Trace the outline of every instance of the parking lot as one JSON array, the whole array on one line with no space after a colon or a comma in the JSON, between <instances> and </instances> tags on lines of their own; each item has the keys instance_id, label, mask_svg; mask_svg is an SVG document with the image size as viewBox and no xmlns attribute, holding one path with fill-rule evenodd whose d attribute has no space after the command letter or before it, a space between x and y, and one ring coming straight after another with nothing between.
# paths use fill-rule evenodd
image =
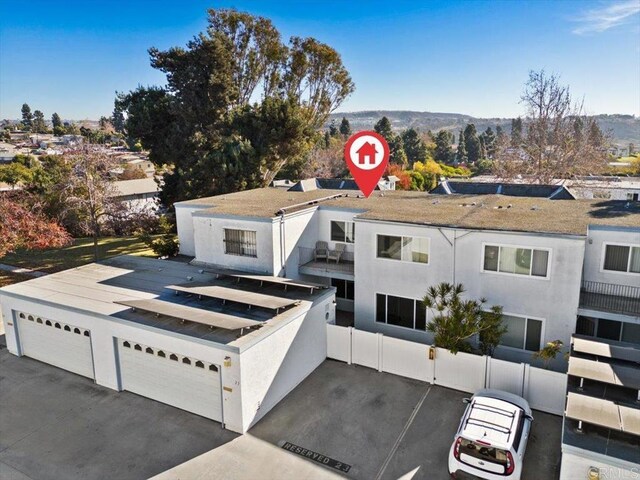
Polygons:
<instances>
[{"instance_id":1,"label":"parking lot","mask_svg":"<svg viewBox=\"0 0 640 480\"><path fill-rule=\"evenodd\" d=\"M39 479L146 478L156 475L163 479L220 477L241 479L266 478L334 478L340 475L358 479L447 479L447 454L464 407L462 400L467 394L356 366L327 360L246 435L240 436L222 429L217 423L126 392L117 392L95 385L92 381L27 358L15 358L2 347L0 356L0 479ZM559 471L561 418L534 411L535 421L525 460L524 479L556 479Z\"/></svg>"}]
</instances>

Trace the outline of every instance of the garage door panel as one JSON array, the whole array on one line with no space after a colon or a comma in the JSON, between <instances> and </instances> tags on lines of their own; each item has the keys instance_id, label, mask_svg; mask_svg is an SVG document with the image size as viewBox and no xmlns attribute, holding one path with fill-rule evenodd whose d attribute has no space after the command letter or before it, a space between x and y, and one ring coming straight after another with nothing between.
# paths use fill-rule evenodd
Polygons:
<instances>
[{"instance_id":1,"label":"garage door panel","mask_svg":"<svg viewBox=\"0 0 640 480\"><path fill-rule=\"evenodd\" d=\"M165 352L165 357L158 356L158 349L145 346L140 350L136 350L134 342L127 342L130 346L126 347L124 341L120 340L118 344L121 377L123 389L217 421L222 421L220 374L217 370L210 370L208 363L202 362L204 368L196 367L196 359L189 358L190 364L183 363L183 356L178 356L177 360L170 359L172 352ZM146 348L152 348L153 353L147 353Z\"/></svg>"},{"instance_id":2,"label":"garage door panel","mask_svg":"<svg viewBox=\"0 0 640 480\"><path fill-rule=\"evenodd\" d=\"M85 335L86 330L71 325L31 316L25 315L25 318L19 317L17 321L18 333L21 349L24 355L89 378L94 378L93 363L90 337Z\"/></svg>"}]
</instances>

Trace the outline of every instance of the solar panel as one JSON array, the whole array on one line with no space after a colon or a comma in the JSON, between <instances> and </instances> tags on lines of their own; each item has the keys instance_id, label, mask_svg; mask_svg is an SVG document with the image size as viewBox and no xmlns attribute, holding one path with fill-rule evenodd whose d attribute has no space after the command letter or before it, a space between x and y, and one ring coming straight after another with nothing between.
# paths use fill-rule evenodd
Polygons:
<instances>
[{"instance_id":1,"label":"solar panel","mask_svg":"<svg viewBox=\"0 0 640 480\"><path fill-rule=\"evenodd\" d=\"M640 363L640 349L634 347L628 344L622 344L621 342L609 341L601 339L596 339L579 335L573 335L573 349L579 352L638 363Z\"/></svg>"},{"instance_id":2,"label":"solar panel","mask_svg":"<svg viewBox=\"0 0 640 480\"><path fill-rule=\"evenodd\" d=\"M221 313L208 311L202 309L173 303L155 299L146 299L142 300L131 300L115 301L114 303L156 314L167 316L186 321L207 325L211 327L220 328L228 330L234 330L262 325L262 322L243 318Z\"/></svg>"},{"instance_id":3,"label":"solar panel","mask_svg":"<svg viewBox=\"0 0 640 480\"><path fill-rule=\"evenodd\" d=\"M640 369L634 367L621 365L575 357L569 358L569 366L568 373L574 376L598 381L615 385L619 385L640 390Z\"/></svg>"},{"instance_id":4,"label":"solar panel","mask_svg":"<svg viewBox=\"0 0 640 480\"><path fill-rule=\"evenodd\" d=\"M230 301L247 305L270 309L278 311L279 309L298 304L299 301L286 298L263 294L220 286L211 285L204 282L188 282L190 283L175 285L169 285L168 288L177 292L183 292L211 298L216 298L225 301Z\"/></svg>"},{"instance_id":5,"label":"solar panel","mask_svg":"<svg viewBox=\"0 0 640 480\"><path fill-rule=\"evenodd\" d=\"M614 402L610 401L569 392L567 397L566 416L575 420L582 421L592 424L620 431L622 428L618 406Z\"/></svg>"},{"instance_id":6,"label":"solar panel","mask_svg":"<svg viewBox=\"0 0 640 480\"><path fill-rule=\"evenodd\" d=\"M238 279L244 279L256 281L260 281L261 284L266 283L285 286L285 288L290 286L292 287L309 288L312 294L314 289L319 289L326 288L326 286L319 284L297 280L292 280L287 278L261 275L241 274L229 274L228 276Z\"/></svg>"}]
</instances>

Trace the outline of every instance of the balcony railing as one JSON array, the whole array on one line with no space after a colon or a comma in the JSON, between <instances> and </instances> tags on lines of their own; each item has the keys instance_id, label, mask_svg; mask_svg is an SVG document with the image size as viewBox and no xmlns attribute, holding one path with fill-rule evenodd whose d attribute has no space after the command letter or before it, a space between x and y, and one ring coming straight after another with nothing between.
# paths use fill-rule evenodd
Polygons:
<instances>
[{"instance_id":1,"label":"balcony railing","mask_svg":"<svg viewBox=\"0 0 640 480\"><path fill-rule=\"evenodd\" d=\"M640 315L640 287L625 285L612 284L589 281L583 281L581 288L580 301L580 307L609 312L632 315Z\"/></svg>"},{"instance_id":2,"label":"balcony railing","mask_svg":"<svg viewBox=\"0 0 640 480\"><path fill-rule=\"evenodd\" d=\"M307 273L313 274L314 273L324 273L328 274L335 272L352 275L354 274L354 256L353 252L343 252L339 261L322 259L315 260L315 249L306 247L298 247L299 251L299 267L309 270Z\"/></svg>"}]
</instances>

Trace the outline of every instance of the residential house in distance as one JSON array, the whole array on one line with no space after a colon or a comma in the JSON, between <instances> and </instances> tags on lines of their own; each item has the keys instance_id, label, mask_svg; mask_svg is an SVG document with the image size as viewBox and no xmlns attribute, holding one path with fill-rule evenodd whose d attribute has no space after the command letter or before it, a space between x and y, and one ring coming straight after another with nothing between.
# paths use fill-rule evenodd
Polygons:
<instances>
[{"instance_id":1,"label":"residential house in distance","mask_svg":"<svg viewBox=\"0 0 640 480\"><path fill-rule=\"evenodd\" d=\"M160 188L154 177L146 177L141 179L137 179L117 181L113 182L114 190L115 188L114 197L117 201L124 202L128 210L132 212L153 212L157 211L158 205L158 199Z\"/></svg>"}]
</instances>

